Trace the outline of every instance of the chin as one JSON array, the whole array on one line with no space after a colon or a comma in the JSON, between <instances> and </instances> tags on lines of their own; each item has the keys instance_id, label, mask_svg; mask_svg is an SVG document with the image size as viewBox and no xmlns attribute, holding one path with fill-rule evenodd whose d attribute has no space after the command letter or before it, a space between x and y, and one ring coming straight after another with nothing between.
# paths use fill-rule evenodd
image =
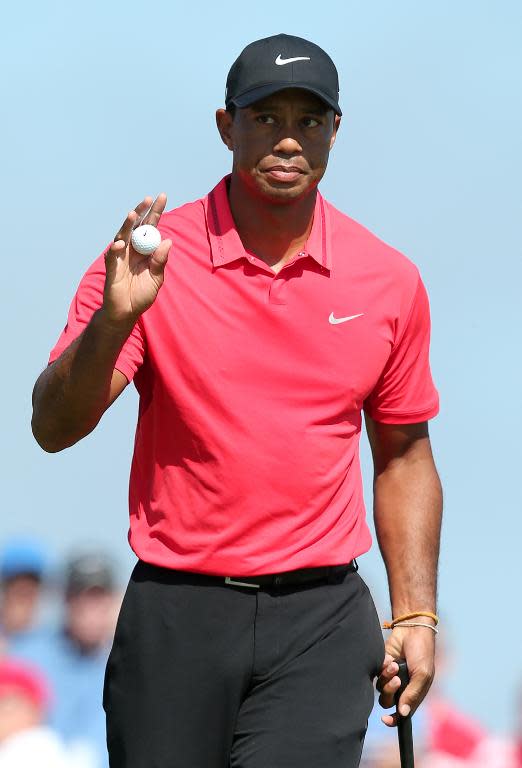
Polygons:
<instances>
[{"instance_id":1,"label":"chin","mask_svg":"<svg viewBox=\"0 0 522 768\"><path fill-rule=\"evenodd\" d=\"M259 192L262 197L281 204L290 203L304 198L315 188L315 184L297 184L292 185L284 184L272 184L266 182L258 185Z\"/></svg>"}]
</instances>

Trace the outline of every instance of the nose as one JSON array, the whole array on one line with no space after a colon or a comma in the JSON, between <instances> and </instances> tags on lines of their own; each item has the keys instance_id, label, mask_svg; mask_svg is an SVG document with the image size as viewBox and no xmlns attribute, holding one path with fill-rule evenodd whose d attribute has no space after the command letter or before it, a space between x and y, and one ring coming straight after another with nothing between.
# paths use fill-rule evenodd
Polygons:
<instances>
[{"instance_id":1,"label":"nose","mask_svg":"<svg viewBox=\"0 0 522 768\"><path fill-rule=\"evenodd\" d=\"M286 136L279 139L277 143L274 146L274 152L277 152L288 155L293 155L299 152L302 152L302 148L300 144L297 139L291 136Z\"/></svg>"}]
</instances>

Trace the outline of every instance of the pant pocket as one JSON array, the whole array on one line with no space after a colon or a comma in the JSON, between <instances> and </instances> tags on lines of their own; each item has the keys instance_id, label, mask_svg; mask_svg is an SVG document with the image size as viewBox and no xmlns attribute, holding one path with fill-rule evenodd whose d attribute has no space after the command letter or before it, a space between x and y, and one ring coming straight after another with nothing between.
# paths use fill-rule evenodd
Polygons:
<instances>
[{"instance_id":1,"label":"pant pocket","mask_svg":"<svg viewBox=\"0 0 522 768\"><path fill-rule=\"evenodd\" d=\"M383 635L380 622L374 601L370 591L367 585L361 576L357 574L362 588L365 595L367 628L369 663L369 670L372 678L380 674L384 660L385 654L385 647Z\"/></svg>"}]
</instances>

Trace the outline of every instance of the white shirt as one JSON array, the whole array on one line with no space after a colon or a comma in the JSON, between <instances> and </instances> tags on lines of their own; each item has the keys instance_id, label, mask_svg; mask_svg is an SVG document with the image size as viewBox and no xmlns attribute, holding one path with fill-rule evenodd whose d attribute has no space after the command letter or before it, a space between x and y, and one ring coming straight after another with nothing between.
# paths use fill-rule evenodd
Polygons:
<instances>
[{"instance_id":1,"label":"white shirt","mask_svg":"<svg viewBox=\"0 0 522 768\"><path fill-rule=\"evenodd\" d=\"M5 739L0 745L0 768L45 768L74 768L74 764L60 739L51 728L39 726L21 731Z\"/></svg>"}]
</instances>

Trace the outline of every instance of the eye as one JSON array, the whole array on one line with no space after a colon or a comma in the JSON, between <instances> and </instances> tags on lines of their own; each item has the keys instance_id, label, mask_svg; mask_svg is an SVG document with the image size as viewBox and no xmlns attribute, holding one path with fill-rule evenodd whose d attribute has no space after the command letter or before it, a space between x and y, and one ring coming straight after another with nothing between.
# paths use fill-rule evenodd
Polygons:
<instances>
[{"instance_id":1,"label":"eye","mask_svg":"<svg viewBox=\"0 0 522 768\"><path fill-rule=\"evenodd\" d=\"M273 116L268 114L261 114L256 117L256 121L262 124L267 125L271 125L275 123L275 120Z\"/></svg>"},{"instance_id":2,"label":"eye","mask_svg":"<svg viewBox=\"0 0 522 768\"><path fill-rule=\"evenodd\" d=\"M311 117L304 117L302 121L304 126L307 128L313 128L319 125L319 121L315 118Z\"/></svg>"}]
</instances>

